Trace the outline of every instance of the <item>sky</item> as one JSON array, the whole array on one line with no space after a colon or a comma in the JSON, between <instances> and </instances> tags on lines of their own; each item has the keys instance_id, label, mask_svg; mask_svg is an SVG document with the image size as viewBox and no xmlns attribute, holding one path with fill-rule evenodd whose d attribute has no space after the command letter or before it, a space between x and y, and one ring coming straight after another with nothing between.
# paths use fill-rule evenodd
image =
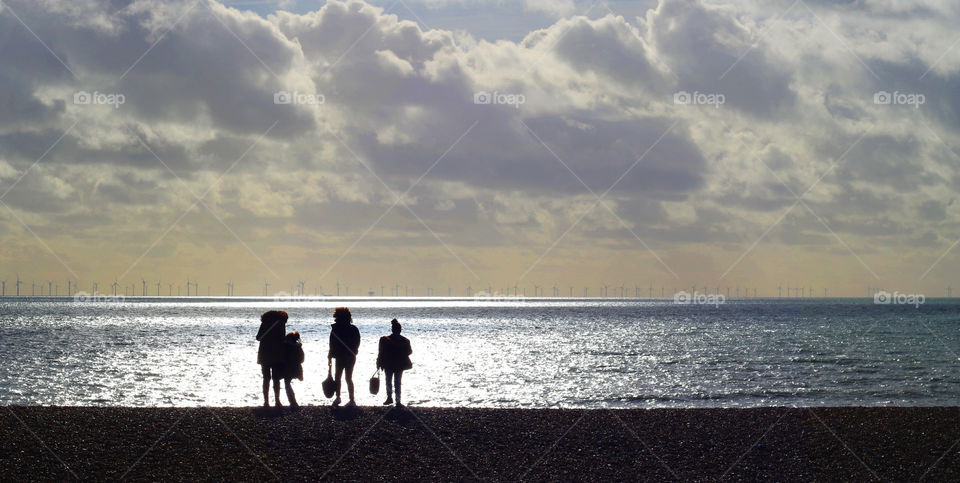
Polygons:
<instances>
[{"instance_id":1,"label":"sky","mask_svg":"<svg viewBox=\"0 0 960 483\"><path fill-rule=\"evenodd\" d=\"M960 286L960 206L955 202L960 181L960 37L953 19L960 17L957 2L691 1L455 0L220 2L211 0L143 1L3 0L0 4L0 277L10 295L15 279L92 288L92 283L164 287L198 283L202 293L222 294L231 280L238 295L292 290L301 279L309 292L334 293L338 282L353 295L401 284L420 294L506 289L597 295L608 284L610 293L749 287L771 297L792 286L819 294L864 296L874 288L942 297L948 286Z\"/></svg>"}]
</instances>

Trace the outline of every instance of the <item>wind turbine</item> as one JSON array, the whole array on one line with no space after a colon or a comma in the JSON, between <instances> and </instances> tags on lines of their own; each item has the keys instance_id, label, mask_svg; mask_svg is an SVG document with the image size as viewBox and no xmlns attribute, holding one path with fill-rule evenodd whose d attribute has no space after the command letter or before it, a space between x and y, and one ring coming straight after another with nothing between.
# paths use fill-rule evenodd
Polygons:
<instances>
[{"instance_id":1,"label":"wind turbine","mask_svg":"<svg viewBox=\"0 0 960 483\"><path fill-rule=\"evenodd\" d=\"M20 287L22 283L20 278L19 275L20 274L17 274L16 287L16 296L19 297L20 295Z\"/></svg>"},{"instance_id":2,"label":"wind turbine","mask_svg":"<svg viewBox=\"0 0 960 483\"><path fill-rule=\"evenodd\" d=\"M117 282L116 278L112 285L112 290L114 298L115 297L117 296L117 288L119 285L118 280Z\"/></svg>"},{"instance_id":3,"label":"wind turbine","mask_svg":"<svg viewBox=\"0 0 960 483\"><path fill-rule=\"evenodd\" d=\"M0 280L0 284L2 284L2 293L0 293L0 296L5 296L5 292L6 280L2 280L1 282Z\"/></svg>"},{"instance_id":4,"label":"wind turbine","mask_svg":"<svg viewBox=\"0 0 960 483\"><path fill-rule=\"evenodd\" d=\"M141 296L145 297L146 295L146 288L147 284L144 278L141 279L142 283L142 287Z\"/></svg>"},{"instance_id":5,"label":"wind turbine","mask_svg":"<svg viewBox=\"0 0 960 483\"><path fill-rule=\"evenodd\" d=\"M160 294L161 283L158 279L156 286L157 284L157 292L156 294L159 298Z\"/></svg>"},{"instance_id":6,"label":"wind turbine","mask_svg":"<svg viewBox=\"0 0 960 483\"><path fill-rule=\"evenodd\" d=\"M97 282L93 282L92 285L92 290L94 295L98 295L98 284Z\"/></svg>"},{"instance_id":7,"label":"wind turbine","mask_svg":"<svg viewBox=\"0 0 960 483\"><path fill-rule=\"evenodd\" d=\"M172 283L168 283L168 296L172 296ZM179 285L178 287L178 296L179 294Z\"/></svg>"}]
</instances>

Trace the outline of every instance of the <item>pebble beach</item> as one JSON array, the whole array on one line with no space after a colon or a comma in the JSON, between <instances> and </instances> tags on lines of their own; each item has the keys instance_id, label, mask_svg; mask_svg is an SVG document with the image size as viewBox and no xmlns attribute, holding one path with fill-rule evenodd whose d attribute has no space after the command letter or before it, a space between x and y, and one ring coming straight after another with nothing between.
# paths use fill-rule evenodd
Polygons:
<instances>
[{"instance_id":1,"label":"pebble beach","mask_svg":"<svg viewBox=\"0 0 960 483\"><path fill-rule=\"evenodd\" d=\"M355 408L303 407L298 410L268 408L139 408L6 406L0 413L0 471L5 479L53 481L78 480L272 480L291 481L324 479L345 481L396 480L485 480L672 481L676 480L789 481L960 481L960 407L890 408L620 409L491 409L359 407Z\"/></svg>"}]
</instances>

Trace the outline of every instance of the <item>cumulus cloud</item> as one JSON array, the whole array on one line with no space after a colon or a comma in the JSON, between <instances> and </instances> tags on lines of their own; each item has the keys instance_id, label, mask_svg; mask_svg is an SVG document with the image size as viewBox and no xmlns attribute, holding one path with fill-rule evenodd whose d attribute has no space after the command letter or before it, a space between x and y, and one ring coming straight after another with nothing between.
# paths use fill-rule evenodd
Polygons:
<instances>
[{"instance_id":1,"label":"cumulus cloud","mask_svg":"<svg viewBox=\"0 0 960 483\"><path fill-rule=\"evenodd\" d=\"M367 242L384 246L456 246L472 260L510 259L497 250L534 244L551 246L564 237L574 246L603 246L612 251L636 249L638 238L659 250L692 250L711 243L728 250L730 259L777 220L770 242L819 250L845 236L855 248L884 239L879 251L922 246L934 251L958 234L956 192L960 64L949 51L947 18L957 7L932 1L907 7L867 1L843 6L810 2L787 13L766 4L724 6L692 0L662 0L643 15L631 19L610 11L577 17L574 1L528 0L523 7L558 19L515 42L481 40L468 33L426 28L361 0L329 1L315 11L299 14L282 10L263 16L212 1L78 3L10 1L0 4L0 176L5 184L27 173L5 200L40 230L86 241L88 250L112 241L133 258L146 232L178 222L170 237L185 246L242 236L249 251L277 254L282 246L333 259L377 224ZM924 97L924 103L875 102L878 92ZM76 102L79 92L122 97L124 102ZM785 216L801 195L806 204ZM278 246L276 233L290 237Z\"/></svg>"}]
</instances>

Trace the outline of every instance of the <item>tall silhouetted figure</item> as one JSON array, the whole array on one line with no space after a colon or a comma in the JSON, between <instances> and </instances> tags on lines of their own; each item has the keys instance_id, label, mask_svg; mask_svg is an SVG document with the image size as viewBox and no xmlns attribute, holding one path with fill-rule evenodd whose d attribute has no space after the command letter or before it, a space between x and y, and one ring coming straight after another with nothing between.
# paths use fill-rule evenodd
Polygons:
<instances>
[{"instance_id":1,"label":"tall silhouetted figure","mask_svg":"<svg viewBox=\"0 0 960 483\"><path fill-rule=\"evenodd\" d=\"M328 357L328 366L332 364L332 359L336 360L335 374L336 388L336 396L332 406L338 406L341 402L341 378L345 371L349 398L348 406L355 406L354 387L352 376L360 343L360 334L358 328L352 324L352 316L348 308L342 307L335 309L333 316L335 322L331 328Z\"/></svg>"},{"instance_id":2,"label":"tall silhouetted figure","mask_svg":"<svg viewBox=\"0 0 960 483\"><path fill-rule=\"evenodd\" d=\"M261 316L261 324L256 339L260 341L257 361L261 366L263 378L263 385L264 407L269 407L269 390L271 378L273 383L276 407L282 407L280 400L280 381L285 375L284 359L285 353L285 326L289 315L283 311L268 311Z\"/></svg>"},{"instance_id":3,"label":"tall silhouetted figure","mask_svg":"<svg viewBox=\"0 0 960 483\"><path fill-rule=\"evenodd\" d=\"M377 369L381 368L385 371L387 398L384 405L394 404L393 394L395 388L396 398L396 406L402 406L401 399L401 382L403 371L412 368L412 363L409 357L412 352L410 341L401 335L402 325L394 318L391 322L391 335L380 337L377 361Z\"/></svg>"}]
</instances>

